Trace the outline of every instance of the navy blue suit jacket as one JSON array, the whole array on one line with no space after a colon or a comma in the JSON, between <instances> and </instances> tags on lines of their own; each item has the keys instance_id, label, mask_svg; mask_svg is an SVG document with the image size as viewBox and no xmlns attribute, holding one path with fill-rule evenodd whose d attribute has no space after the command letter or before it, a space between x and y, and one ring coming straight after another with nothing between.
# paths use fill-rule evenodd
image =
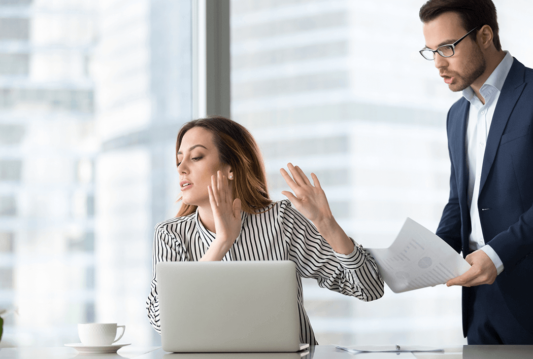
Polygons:
<instances>
[{"instance_id":1,"label":"navy blue suit jacket","mask_svg":"<svg viewBox=\"0 0 533 359\"><path fill-rule=\"evenodd\" d=\"M493 248L504 264L504 269L493 285L498 286L510 310L521 325L527 330L533 333L533 71L515 59L502 89L494 114L488 136L483 163L478 204L481 225L485 242ZM454 104L449 111L447 121L448 144L451 163L450 195L438 228L437 234L458 252L462 252L465 257L471 252L469 248L469 236L471 232L470 210L467 197L468 173L466 160L465 139L470 103L463 97ZM463 288L463 330L465 337L468 329L469 288Z\"/></svg>"}]
</instances>

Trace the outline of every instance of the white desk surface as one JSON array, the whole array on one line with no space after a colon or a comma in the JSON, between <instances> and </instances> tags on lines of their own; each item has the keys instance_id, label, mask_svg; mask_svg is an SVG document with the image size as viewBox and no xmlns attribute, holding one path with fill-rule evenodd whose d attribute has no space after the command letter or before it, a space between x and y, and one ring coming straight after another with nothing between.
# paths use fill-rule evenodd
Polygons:
<instances>
[{"instance_id":1,"label":"white desk surface","mask_svg":"<svg viewBox=\"0 0 533 359\"><path fill-rule=\"evenodd\" d=\"M244 353L204 354L199 353L185 354L174 354L165 352L159 347L144 347L128 346L119 350L117 354L80 354L72 348L64 347L32 347L4 348L0 349L0 359L31 359L35 358L46 359L63 359L72 358L95 359L127 358L150 359L230 359L234 358L241 359L299 359L302 357L297 353ZM417 353L415 357L409 353L403 355L391 354L379 355L371 354L362 355L367 359L385 359L388 357L399 359L406 358L431 359L435 358L446 359L457 359L462 358L462 347L452 349L446 349L445 353ZM335 349L334 345L323 345L314 347L311 355L304 356L303 359L319 359L334 358L343 359L354 358L356 355ZM362 357L360 354L356 357Z\"/></svg>"},{"instance_id":2,"label":"white desk surface","mask_svg":"<svg viewBox=\"0 0 533 359\"><path fill-rule=\"evenodd\" d=\"M357 358L370 359L414 359L458 359L463 358L463 347L446 348L444 352L436 353L403 353L399 355L394 353L386 354L353 354L336 349L334 345L320 345L312 348L312 352L308 355L303 357L297 353L233 353L217 354L201 353L179 354L167 353L159 347L141 347L131 346L122 348L117 354L78 354L74 349L66 347L40 348L36 347L0 348L0 359L31 359L35 358L44 359L64 359L68 358L91 359L126 358L149 359L302 359L353 359ZM476 358L533 358L533 346L502 346L471 346L464 352L468 352L463 359Z\"/></svg>"}]
</instances>

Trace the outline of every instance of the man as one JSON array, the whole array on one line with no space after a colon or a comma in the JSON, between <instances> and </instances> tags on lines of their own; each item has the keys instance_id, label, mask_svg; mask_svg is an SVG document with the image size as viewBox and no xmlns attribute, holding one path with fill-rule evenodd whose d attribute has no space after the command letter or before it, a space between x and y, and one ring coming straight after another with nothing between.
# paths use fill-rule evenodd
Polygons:
<instances>
[{"instance_id":1,"label":"man","mask_svg":"<svg viewBox=\"0 0 533 359\"><path fill-rule=\"evenodd\" d=\"M527 68L501 48L495 7L491 0L429 0L420 10L426 47L420 51L425 58L433 61L444 81L453 92L462 91L463 97L454 104L449 111L447 121L448 144L451 163L450 195L436 233L458 252L462 252L472 267L464 274L451 280L446 285L463 285L463 332L469 344L533 344L533 70Z\"/></svg>"}]
</instances>

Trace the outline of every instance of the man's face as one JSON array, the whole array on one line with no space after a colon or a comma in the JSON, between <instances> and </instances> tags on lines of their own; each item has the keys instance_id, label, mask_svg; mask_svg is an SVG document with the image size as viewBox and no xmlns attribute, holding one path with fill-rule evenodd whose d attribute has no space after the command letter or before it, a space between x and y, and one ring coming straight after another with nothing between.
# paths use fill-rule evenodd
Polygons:
<instances>
[{"instance_id":1,"label":"man's face","mask_svg":"<svg viewBox=\"0 0 533 359\"><path fill-rule=\"evenodd\" d=\"M468 87L485 72L486 65L483 53L470 34L469 36L461 41L455 48L455 53L452 57L444 58L436 52L434 63L444 81L449 87L452 92L461 91ZM462 22L458 14L450 12L439 15L436 19L423 24L423 31L425 39L425 44L427 48L435 50L442 45L454 43L472 29L464 29ZM472 34L477 33L475 30Z\"/></svg>"}]
</instances>

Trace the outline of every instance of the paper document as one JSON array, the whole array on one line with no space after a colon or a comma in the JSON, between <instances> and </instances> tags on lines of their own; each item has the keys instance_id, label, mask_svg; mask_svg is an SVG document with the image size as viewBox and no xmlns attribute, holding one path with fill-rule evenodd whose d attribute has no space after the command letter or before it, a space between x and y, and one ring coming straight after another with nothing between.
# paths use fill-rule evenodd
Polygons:
<instances>
[{"instance_id":1,"label":"paper document","mask_svg":"<svg viewBox=\"0 0 533 359\"><path fill-rule=\"evenodd\" d=\"M413 353L409 352L354 352L348 349L348 352L352 354L355 359L359 358L370 359L418 359Z\"/></svg>"},{"instance_id":2,"label":"paper document","mask_svg":"<svg viewBox=\"0 0 533 359\"><path fill-rule=\"evenodd\" d=\"M427 229L411 219L407 218L398 236L389 248L381 249L367 249L376 260L379 270L385 282L395 294L441 284L466 272L471 267L456 251L440 238Z\"/></svg>"},{"instance_id":3,"label":"paper document","mask_svg":"<svg viewBox=\"0 0 533 359\"><path fill-rule=\"evenodd\" d=\"M394 345L392 346L350 346L346 347L342 346L336 346L336 348L356 354L363 353L403 353L407 352L411 353L416 352L442 352L445 350L436 348L421 346L406 346Z\"/></svg>"}]
</instances>

